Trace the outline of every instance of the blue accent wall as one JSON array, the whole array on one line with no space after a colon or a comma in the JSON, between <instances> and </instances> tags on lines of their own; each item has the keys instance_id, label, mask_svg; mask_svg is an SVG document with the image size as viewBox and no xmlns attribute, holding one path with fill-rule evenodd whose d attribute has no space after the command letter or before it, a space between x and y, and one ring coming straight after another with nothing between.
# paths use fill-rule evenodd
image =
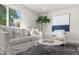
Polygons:
<instances>
[{"instance_id":1,"label":"blue accent wall","mask_svg":"<svg viewBox=\"0 0 79 59\"><path fill-rule=\"evenodd\" d=\"M69 26L70 25L55 25L57 26L52 26L52 31L57 30L65 30L66 32L70 31Z\"/></svg>"}]
</instances>

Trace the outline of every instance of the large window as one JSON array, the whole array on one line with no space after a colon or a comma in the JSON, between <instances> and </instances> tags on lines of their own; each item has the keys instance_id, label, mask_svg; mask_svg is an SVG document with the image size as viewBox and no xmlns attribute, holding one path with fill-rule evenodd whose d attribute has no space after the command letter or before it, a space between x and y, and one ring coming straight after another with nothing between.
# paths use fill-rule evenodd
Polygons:
<instances>
[{"instance_id":1,"label":"large window","mask_svg":"<svg viewBox=\"0 0 79 59\"><path fill-rule=\"evenodd\" d=\"M2 5L0 5L0 24L2 25L6 25L6 7Z\"/></svg>"},{"instance_id":2,"label":"large window","mask_svg":"<svg viewBox=\"0 0 79 59\"><path fill-rule=\"evenodd\" d=\"M9 11L9 26L13 26L17 25L15 26L20 27L20 20L21 18L20 17L21 15L19 11L15 10L14 10L10 8Z\"/></svg>"},{"instance_id":3,"label":"large window","mask_svg":"<svg viewBox=\"0 0 79 59\"><path fill-rule=\"evenodd\" d=\"M21 12L17 10L15 10L11 8L4 6L0 4L0 25L13 26L21 27L20 26L21 14Z\"/></svg>"},{"instance_id":4,"label":"large window","mask_svg":"<svg viewBox=\"0 0 79 59\"><path fill-rule=\"evenodd\" d=\"M52 31L57 30L62 30L69 31L70 30L69 26L70 26L69 22L70 24L69 19L69 14L64 14L62 15L55 16L53 17L52 26Z\"/></svg>"}]
</instances>

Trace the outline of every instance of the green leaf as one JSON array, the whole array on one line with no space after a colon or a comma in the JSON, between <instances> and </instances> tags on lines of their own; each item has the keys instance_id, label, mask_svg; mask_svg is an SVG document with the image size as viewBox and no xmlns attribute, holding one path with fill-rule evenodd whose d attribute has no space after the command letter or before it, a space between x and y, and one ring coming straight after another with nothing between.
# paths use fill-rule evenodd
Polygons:
<instances>
[{"instance_id":1,"label":"green leaf","mask_svg":"<svg viewBox=\"0 0 79 59\"><path fill-rule=\"evenodd\" d=\"M37 20L36 21L36 22L41 23L49 23L50 21L49 17L48 19L47 16L39 16Z\"/></svg>"}]
</instances>

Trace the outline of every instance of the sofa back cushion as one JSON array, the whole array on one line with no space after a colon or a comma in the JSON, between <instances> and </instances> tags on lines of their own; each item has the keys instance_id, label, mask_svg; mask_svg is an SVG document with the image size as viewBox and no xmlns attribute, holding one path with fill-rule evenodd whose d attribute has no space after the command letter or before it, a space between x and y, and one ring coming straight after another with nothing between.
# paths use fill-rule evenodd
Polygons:
<instances>
[{"instance_id":1,"label":"sofa back cushion","mask_svg":"<svg viewBox=\"0 0 79 59\"><path fill-rule=\"evenodd\" d=\"M64 33L66 32L63 30L56 30L53 32L55 32L57 37L61 37L65 35Z\"/></svg>"},{"instance_id":2,"label":"sofa back cushion","mask_svg":"<svg viewBox=\"0 0 79 59\"><path fill-rule=\"evenodd\" d=\"M13 38L23 37L21 36L23 36L23 32L22 29L18 28L13 28Z\"/></svg>"},{"instance_id":3,"label":"sofa back cushion","mask_svg":"<svg viewBox=\"0 0 79 59\"><path fill-rule=\"evenodd\" d=\"M3 32L8 32L9 34L9 39L12 39L13 37L13 29L7 26L0 25L0 30L5 31Z\"/></svg>"},{"instance_id":4,"label":"sofa back cushion","mask_svg":"<svg viewBox=\"0 0 79 59\"><path fill-rule=\"evenodd\" d=\"M19 38L24 36L28 36L33 35L31 36L35 35L39 35L39 33L38 29L30 29L32 30L21 28L11 27L0 25L0 30L5 31L9 33L9 39L15 38Z\"/></svg>"}]
</instances>

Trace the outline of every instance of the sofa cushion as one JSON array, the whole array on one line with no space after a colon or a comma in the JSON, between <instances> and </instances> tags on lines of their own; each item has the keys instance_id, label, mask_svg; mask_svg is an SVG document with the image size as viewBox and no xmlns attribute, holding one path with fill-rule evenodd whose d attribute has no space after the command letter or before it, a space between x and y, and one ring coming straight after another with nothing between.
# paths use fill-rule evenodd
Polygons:
<instances>
[{"instance_id":1,"label":"sofa cushion","mask_svg":"<svg viewBox=\"0 0 79 59\"><path fill-rule=\"evenodd\" d=\"M36 38L38 37L30 36L23 36L25 37L14 38L10 40L10 42L11 46L12 46L25 43L30 42L38 39Z\"/></svg>"},{"instance_id":2,"label":"sofa cushion","mask_svg":"<svg viewBox=\"0 0 79 59\"><path fill-rule=\"evenodd\" d=\"M28 39L24 37L20 37L22 38L14 38L11 40L10 41L11 46L17 45L20 44L25 43L29 41L31 41L31 39Z\"/></svg>"}]
</instances>

